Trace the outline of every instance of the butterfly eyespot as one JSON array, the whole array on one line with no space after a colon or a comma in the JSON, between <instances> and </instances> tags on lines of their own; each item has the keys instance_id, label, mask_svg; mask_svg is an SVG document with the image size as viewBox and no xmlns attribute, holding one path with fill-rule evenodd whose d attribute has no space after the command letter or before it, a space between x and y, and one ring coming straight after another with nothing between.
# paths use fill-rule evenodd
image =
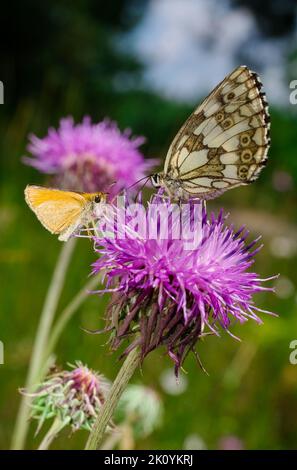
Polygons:
<instances>
[{"instance_id":1,"label":"butterfly eyespot","mask_svg":"<svg viewBox=\"0 0 297 470\"><path fill-rule=\"evenodd\" d=\"M246 146L250 144L251 140L249 135L245 134L240 137L240 142L242 146Z\"/></svg>"},{"instance_id":2,"label":"butterfly eyespot","mask_svg":"<svg viewBox=\"0 0 297 470\"><path fill-rule=\"evenodd\" d=\"M249 168L247 165L241 165L239 168L239 176L241 179L245 179L247 175Z\"/></svg>"},{"instance_id":3,"label":"butterfly eyespot","mask_svg":"<svg viewBox=\"0 0 297 470\"><path fill-rule=\"evenodd\" d=\"M251 150L248 149L244 150L241 154L241 159L243 163L249 163L251 162L253 158L253 154L252 154Z\"/></svg>"},{"instance_id":4,"label":"butterfly eyespot","mask_svg":"<svg viewBox=\"0 0 297 470\"><path fill-rule=\"evenodd\" d=\"M94 199L95 204L96 203L100 203L101 201L101 197L98 195L96 195Z\"/></svg>"},{"instance_id":5,"label":"butterfly eyespot","mask_svg":"<svg viewBox=\"0 0 297 470\"><path fill-rule=\"evenodd\" d=\"M162 186L169 196L178 199L188 199L192 197L200 199L211 199L218 196L221 192L255 180L267 158L269 143L269 120L267 103L259 91L260 86L258 76L244 66L239 66L232 72L216 87L194 111L183 125L169 147L162 172L150 178L152 183L156 188Z\"/></svg>"},{"instance_id":6,"label":"butterfly eyespot","mask_svg":"<svg viewBox=\"0 0 297 470\"><path fill-rule=\"evenodd\" d=\"M233 124L231 119L230 118L226 118L228 119L225 119L222 123L223 128L226 129L230 128L232 125Z\"/></svg>"},{"instance_id":7,"label":"butterfly eyespot","mask_svg":"<svg viewBox=\"0 0 297 470\"><path fill-rule=\"evenodd\" d=\"M220 112L218 113L217 113L216 117L216 121L219 123L223 121L224 119L224 114Z\"/></svg>"}]
</instances>

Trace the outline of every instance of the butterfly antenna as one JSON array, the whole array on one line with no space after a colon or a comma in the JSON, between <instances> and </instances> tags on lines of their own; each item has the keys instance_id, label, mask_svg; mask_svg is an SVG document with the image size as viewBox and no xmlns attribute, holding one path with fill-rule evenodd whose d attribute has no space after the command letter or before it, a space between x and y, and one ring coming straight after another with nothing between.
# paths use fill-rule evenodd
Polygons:
<instances>
[{"instance_id":1,"label":"butterfly antenna","mask_svg":"<svg viewBox=\"0 0 297 470\"><path fill-rule=\"evenodd\" d=\"M139 183L144 180L146 180L144 184L141 189L145 186L147 182L152 175L147 175L149 176L145 176L137 181L127 188L125 188L126 190L130 189L135 186Z\"/></svg>"},{"instance_id":2,"label":"butterfly antenna","mask_svg":"<svg viewBox=\"0 0 297 470\"><path fill-rule=\"evenodd\" d=\"M140 193L146 185L148 182L151 176L150 174L149 176L147 176L145 181L138 191L135 199L136 201L138 198ZM142 180L144 179L143 177Z\"/></svg>"}]
</instances>

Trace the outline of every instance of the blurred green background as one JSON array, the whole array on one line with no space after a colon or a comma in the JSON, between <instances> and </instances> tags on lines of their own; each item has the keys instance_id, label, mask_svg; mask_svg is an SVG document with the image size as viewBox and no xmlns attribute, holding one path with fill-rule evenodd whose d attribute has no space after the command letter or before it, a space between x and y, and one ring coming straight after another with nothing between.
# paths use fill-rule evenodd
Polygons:
<instances>
[{"instance_id":1,"label":"blurred green background","mask_svg":"<svg viewBox=\"0 0 297 470\"><path fill-rule=\"evenodd\" d=\"M44 137L49 126L57 126L61 117L72 114L77 122L87 113L96 121L107 116L118 121L120 128L132 127L133 132L148 137L143 149L145 155L163 158L172 138L201 97L234 67L244 62L261 74L271 104L272 140L269 162L256 184L233 190L208 204L209 210L223 207L230 212L230 220L238 226L244 222L251 230L251 238L262 233L265 246L256 259L255 268L263 278L280 272L280 278L275 282L276 294L257 295L256 301L261 307L279 313L279 319L263 314L264 325L260 326L252 322L233 330L242 340L241 344L225 334L220 338L210 337L197 348L209 377L199 369L193 357L188 358L180 390L172 386L168 374L173 365L160 349L149 357L133 381L153 386L161 396L165 407L163 425L150 437L137 443L137 447L157 449L204 448L213 449L229 446L231 437L245 449L289 449L297 447L297 366L289 363L290 343L297 338L297 294L296 290L297 258L297 203L296 196L297 174L297 105L290 103L290 81L297 78L296 14L295 1L282 2L177 0L141 1L135 0L102 2L93 0L79 1L55 0L44 4L35 0L2 4L0 80L4 83L4 104L0 105L0 151L1 173L0 221L1 243L0 253L1 289L0 339L4 344L4 364L0 366L0 449L9 447L19 400L18 387L23 387L39 315L60 245L57 239L44 230L24 202L23 189L27 183L45 184L44 176L20 163L26 151L27 137L30 131ZM105 337L88 335L80 327L100 328L107 299L90 296L67 327L57 349L57 362L63 366L78 359L113 379L120 366L116 354L108 354ZM88 242L81 239L74 255L58 310L59 312L85 283L95 257ZM66 430L52 447L62 449L83 449L87 434L80 431L70 438ZM35 426L31 426L28 448L35 448L41 437L34 438ZM217 23L206 23L215 17L212 12L218 15Z\"/></svg>"}]
</instances>

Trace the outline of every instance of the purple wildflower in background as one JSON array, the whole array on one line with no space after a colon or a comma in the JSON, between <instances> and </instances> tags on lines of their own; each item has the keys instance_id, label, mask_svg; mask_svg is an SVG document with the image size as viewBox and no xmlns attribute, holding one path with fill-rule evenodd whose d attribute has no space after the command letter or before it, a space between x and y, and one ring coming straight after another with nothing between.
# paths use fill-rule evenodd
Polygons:
<instances>
[{"instance_id":1,"label":"purple wildflower in background","mask_svg":"<svg viewBox=\"0 0 297 470\"><path fill-rule=\"evenodd\" d=\"M121 190L130 186L145 176L146 172L150 170L155 164L155 160L145 160L139 148L144 142L144 137L132 137L129 129L121 133L116 123L107 120L94 124L89 117L85 117L81 124L75 124L72 117L61 119L59 129L50 128L46 137L40 138L34 135L30 135L30 143L27 148L33 157L24 157L24 162L36 168L41 172L53 175L53 184L63 189L86 191L86 192L109 191L113 196Z\"/></svg>"},{"instance_id":2,"label":"purple wildflower in background","mask_svg":"<svg viewBox=\"0 0 297 470\"><path fill-rule=\"evenodd\" d=\"M207 333L219 334L220 328L227 330L236 322L244 323L250 318L262 324L257 312L264 312L253 303L253 294L273 289L262 286L262 281L255 272L248 272L254 257L261 247L255 248L258 239L248 244L245 241L249 233L243 228L235 232L233 226L227 226L222 210L217 218L212 213L209 219L201 203L196 204L200 208L201 218L184 227L183 236L176 238L170 236L171 229L166 239L161 235L160 222L157 210L151 210L153 205L157 209L162 206L170 210L170 202L159 196L154 196L144 211L144 220L132 229L130 221L121 217L114 226L114 237L106 236L100 239L95 239L95 248L99 256L93 267L93 273L105 272L106 288L103 292L113 291L113 297L107 311L107 330L112 330L111 343L112 349L118 348L126 338L131 338L131 344L125 349L124 356L137 346L140 347L143 359L149 352L162 345L166 346L169 356L174 360L177 373L188 353L195 350L196 341ZM160 228L156 238L151 238L144 233L144 225L155 224ZM195 232L201 236L196 246L189 249L188 241Z\"/></svg>"}]
</instances>

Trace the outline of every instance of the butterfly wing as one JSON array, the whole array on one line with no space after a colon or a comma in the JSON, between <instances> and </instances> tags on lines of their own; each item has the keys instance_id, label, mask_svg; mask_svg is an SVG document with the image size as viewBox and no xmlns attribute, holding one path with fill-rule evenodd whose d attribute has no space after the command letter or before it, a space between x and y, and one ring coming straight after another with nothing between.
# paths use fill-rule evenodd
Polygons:
<instances>
[{"instance_id":1,"label":"butterfly wing","mask_svg":"<svg viewBox=\"0 0 297 470\"><path fill-rule=\"evenodd\" d=\"M80 219L86 204L85 198L79 193L29 185L25 189L25 197L26 201L37 217L47 230L54 234L60 234L76 223Z\"/></svg>"},{"instance_id":2,"label":"butterfly wing","mask_svg":"<svg viewBox=\"0 0 297 470\"><path fill-rule=\"evenodd\" d=\"M270 141L269 136L269 119L268 108L264 93L261 93L261 83L257 75L245 66L241 66L236 69L222 81L190 116L177 134L170 147L166 157L164 169L164 176L178 181L184 191L195 196L205 198L211 198L228 189L254 181L265 164Z\"/></svg>"}]
</instances>

